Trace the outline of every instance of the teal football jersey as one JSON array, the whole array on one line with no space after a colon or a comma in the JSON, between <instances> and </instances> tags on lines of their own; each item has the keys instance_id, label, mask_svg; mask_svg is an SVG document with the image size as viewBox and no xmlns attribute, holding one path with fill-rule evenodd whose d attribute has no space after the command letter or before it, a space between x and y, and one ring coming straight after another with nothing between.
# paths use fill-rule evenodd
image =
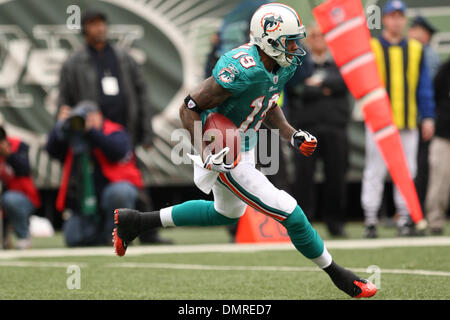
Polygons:
<instances>
[{"instance_id":1,"label":"teal football jersey","mask_svg":"<svg viewBox=\"0 0 450 320\"><path fill-rule=\"evenodd\" d=\"M256 46L251 44L247 44L232 50L221 56L214 68L212 74L218 84L230 92L232 96L226 100L220 105L212 109L202 112L203 123L210 112L220 113L229 118L238 128L241 134L241 151L247 151L253 148L257 142L257 133L265 117L267 112L278 100L285 85L294 74L296 69L295 64L285 68L280 67L276 73L272 73L267 70L262 62Z\"/></svg>"}]
</instances>

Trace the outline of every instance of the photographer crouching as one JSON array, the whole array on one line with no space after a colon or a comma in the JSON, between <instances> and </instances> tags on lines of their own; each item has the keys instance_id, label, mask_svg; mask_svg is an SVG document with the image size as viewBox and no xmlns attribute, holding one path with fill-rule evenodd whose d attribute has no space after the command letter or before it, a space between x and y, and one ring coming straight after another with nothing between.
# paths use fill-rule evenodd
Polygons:
<instances>
[{"instance_id":1,"label":"photographer crouching","mask_svg":"<svg viewBox=\"0 0 450 320\"><path fill-rule=\"evenodd\" d=\"M134 154L129 135L121 125L104 118L98 107L94 102L82 101L72 109L68 107L62 107L59 112L57 123L50 133L46 148L51 156L63 162L63 168L61 182L56 201L56 209L63 213L64 222L63 229L65 242L69 246L109 245L114 225L113 217L115 208L134 208L137 200L139 190L143 185L141 174L136 166Z\"/></svg>"}]
</instances>

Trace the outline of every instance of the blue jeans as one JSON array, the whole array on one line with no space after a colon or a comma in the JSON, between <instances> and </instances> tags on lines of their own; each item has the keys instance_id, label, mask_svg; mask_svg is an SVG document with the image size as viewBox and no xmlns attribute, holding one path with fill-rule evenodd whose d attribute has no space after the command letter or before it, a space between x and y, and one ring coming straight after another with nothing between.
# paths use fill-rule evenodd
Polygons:
<instances>
[{"instance_id":1,"label":"blue jeans","mask_svg":"<svg viewBox=\"0 0 450 320\"><path fill-rule=\"evenodd\" d=\"M111 239L111 234L114 228L114 210L118 208L128 208L135 209L136 203L138 196L138 189L133 185L127 182L118 182L116 183L112 183L105 187L102 193L100 205L105 215L104 224L104 234L107 239Z\"/></svg>"},{"instance_id":2,"label":"blue jeans","mask_svg":"<svg viewBox=\"0 0 450 320\"><path fill-rule=\"evenodd\" d=\"M103 245L111 243L111 235L114 228L114 209L119 208L135 208L136 201L138 196L138 188L127 182L120 182L107 185L101 193L99 204L100 208L103 213L103 217L98 216L86 216L79 213L74 213L69 220L65 221L63 228L66 244L69 246Z\"/></svg>"},{"instance_id":3,"label":"blue jeans","mask_svg":"<svg viewBox=\"0 0 450 320\"><path fill-rule=\"evenodd\" d=\"M16 191L5 191L2 197L2 206L4 210L6 218L12 223L14 230L16 234L19 239L26 239L29 235L29 218L35 209L33 205L30 201L22 192Z\"/></svg>"}]
</instances>

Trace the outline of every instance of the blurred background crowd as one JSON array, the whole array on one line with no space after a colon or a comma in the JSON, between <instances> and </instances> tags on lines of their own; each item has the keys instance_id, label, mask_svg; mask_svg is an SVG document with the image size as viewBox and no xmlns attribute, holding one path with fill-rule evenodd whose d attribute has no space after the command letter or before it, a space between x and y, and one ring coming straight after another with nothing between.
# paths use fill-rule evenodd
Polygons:
<instances>
[{"instance_id":1,"label":"blurred background crowd","mask_svg":"<svg viewBox=\"0 0 450 320\"><path fill-rule=\"evenodd\" d=\"M110 245L113 226L113 209L124 207L148 211L193 198L208 198L193 185L191 164L173 164L171 154L175 143L170 134L181 126L177 110L187 92L209 75L221 54L249 41L249 21L256 8L271 1L255 0L231 1L131 1L79 1L79 29L69 28L69 20L77 22L77 10L69 11L69 1L35 1L17 0L0 4L0 151L2 243L4 248L30 248L38 227L62 231L66 246ZM324 36L312 18L311 9L321 1L284 1L299 12L308 33L303 45L308 55L285 89L279 103L289 122L295 127L309 131L318 138L318 148L311 158L304 157L284 142L280 142L279 171L268 178L277 186L294 195L310 220L323 222L331 236L345 238L347 221L364 221L362 236L376 239L380 223L397 228L399 236L418 236L402 198L390 181L382 159L355 103L352 99L327 47ZM379 71L390 97L394 121L400 132L406 157L429 228L427 234L443 235L449 213L450 187L450 22L450 6L444 4L394 0L390 1L362 1L379 26L371 29L372 45ZM171 243L170 239L161 238L158 230L150 230L140 238L141 243ZM236 230L229 230L232 241Z\"/></svg>"}]
</instances>

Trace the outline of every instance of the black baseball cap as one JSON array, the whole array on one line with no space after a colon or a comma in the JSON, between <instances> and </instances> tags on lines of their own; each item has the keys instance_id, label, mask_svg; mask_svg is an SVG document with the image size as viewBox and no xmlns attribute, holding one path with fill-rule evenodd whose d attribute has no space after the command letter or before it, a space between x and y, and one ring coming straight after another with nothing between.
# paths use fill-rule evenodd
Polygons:
<instances>
[{"instance_id":1,"label":"black baseball cap","mask_svg":"<svg viewBox=\"0 0 450 320\"><path fill-rule=\"evenodd\" d=\"M100 19L104 21L105 22L107 22L107 19L106 14L99 10L95 9L88 9L84 11L81 18L81 25L83 26L87 23L96 19Z\"/></svg>"},{"instance_id":2,"label":"black baseball cap","mask_svg":"<svg viewBox=\"0 0 450 320\"><path fill-rule=\"evenodd\" d=\"M414 27L419 26L424 28L425 29L432 35L436 32L437 32L437 29L433 26L432 26L428 20L427 20L422 16L418 16L416 17L415 17L411 24L411 27Z\"/></svg>"}]
</instances>

